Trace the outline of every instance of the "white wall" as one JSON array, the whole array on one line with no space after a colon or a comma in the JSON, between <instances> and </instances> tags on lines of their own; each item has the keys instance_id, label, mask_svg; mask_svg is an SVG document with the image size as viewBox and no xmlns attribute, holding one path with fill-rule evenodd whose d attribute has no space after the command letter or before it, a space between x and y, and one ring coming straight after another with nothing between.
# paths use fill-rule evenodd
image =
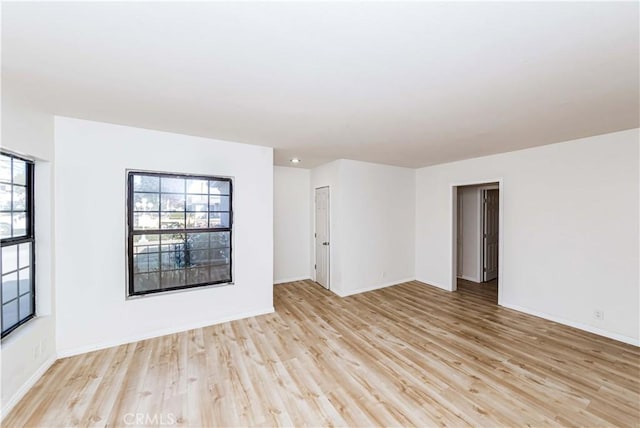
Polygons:
<instances>
[{"instance_id":1,"label":"white wall","mask_svg":"<svg viewBox=\"0 0 640 428\"><path fill-rule=\"evenodd\" d=\"M346 160L339 160L313 169L311 175L312 189L330 185L330 201L331 229L330 244L331 290L339 295L344 296L403 282L414 278L415 176L412 169ZM313 215L315 208L313 202L311 207ZM312 263L315 255L312 250Z\"/></svg>"},{"instance_id":2,"label":"white wall","mask_svg":"<svg viewBox=\"0 0 640 428\"><path fill-rule=\"evenodd\" d=\"M639 344L639 130L635 129L536 148L419 169L416 173L416 279L448 290L452 280L451 185L467 182L485 182L502 178L501 192L503 221L503 237L501 299L503 305L628 342ZM595 309L604 310L604 319L600 321L594 318Z\"/></svg>"},{"instance_id":3,"label":"white wall","mask_svg":"<svg viewBox=\"0 0 640 428\"><path fill-rule=\"evenodd\" d=\"M30 102L21 89L21 84L3 75L2 88L2 148L35 160L35 219L36 263L36 318L17 329L2 340L0 347L1 383L1 413L3 417L9 411L55 360L56 351L55 332L55 307L53 303L53 193L52 167L53 153L53 116L42 112Z\"/></svg>"},{"instance_id":4,"label":"white wall","mask_svg":"<svg viewBox=\"0 0 640 428\"><path fill-rule=\"evenodd\" d=\"M273 249L273 156L271 148L254 146L67 118L55 117L56 196L57 200L55 221L57 265L56 272L58 320L56 333L60 355L68 355L183 330L272 311ZM233 245L234 285L196 289L125 300L125 173L125 169L133 169L228 176L234 177L234 232Z\"/></svg>"},{"instance_id":5,"label":"white wall","mask_svg":"<svg viewBox=\"0 0 640 428\"><path fill-rule=\"evenodd\" d=\"M462 258L457 261L459 270L463 279L478 282L482 282L481 272L482 266L480 262L481 244L480 236L482 232L480 211L481 207L481 192L479 187L473 186L458 188L459 202L459 214L461 217L461 230L458 230L461 240L462 246Z\"/></svg>"},{"instance_id":6,"label":"white wall","mask_svg":"<svg viewBox=\"0 0 640 428\"><path fill-rule=\"evenodd\" d=\"M335 291L341 295L349 295L414 279L415 225L415 173L413 169L346 160L343 160L341 172L341 201L342 261L342 281L341 288Z\"/></svg>"},{"instance_id":7,"label":"white wall","mask_svg":"<svg viewBox=\"0 0 640 428\"><path fill-rule=\"evenodd\" d=\"M309 232L311 228L310 221L310 170L306 169L275 166L274 174L274 284L311 278L311 273L309 267L311 237Z\"/></svg>"}]
</instances>

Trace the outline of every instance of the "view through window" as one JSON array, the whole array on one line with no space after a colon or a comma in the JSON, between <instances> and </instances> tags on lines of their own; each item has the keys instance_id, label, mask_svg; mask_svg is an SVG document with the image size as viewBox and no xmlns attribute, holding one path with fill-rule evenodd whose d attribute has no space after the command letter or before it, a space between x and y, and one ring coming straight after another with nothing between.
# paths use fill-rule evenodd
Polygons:
<instances>
[{"instance_id":1,"label":"view through window","mask_svg":"<svg viewBox=\"0 0 640 428\"><path fill-rule=\"evenodd\" d=\"M228 178L145 172L128 172L128 231L129 295L139 295L215 284L230 283L232 279L231 245L232 241L232 181Z\"/></svg>"},{"instance_id":2,"label":"view through window","mask_svg":"<svg viewBox=\"0 0 640 428\"><path fill-rule=\"evenodd\" d=\"M0 208L1 276L0 299L1 303L0 322L3 337L35 316L34 258L34 243L33 184L33 163L29 161L7 153L0 153Z\"/></svg>"}]
</instances>

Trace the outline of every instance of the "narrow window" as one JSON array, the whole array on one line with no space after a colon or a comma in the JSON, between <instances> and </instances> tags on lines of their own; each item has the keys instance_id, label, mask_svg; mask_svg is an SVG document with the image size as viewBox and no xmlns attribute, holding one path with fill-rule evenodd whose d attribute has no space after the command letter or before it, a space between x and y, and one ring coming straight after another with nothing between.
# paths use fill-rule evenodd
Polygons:
<instances>
[{"instance_id":1,"label":"narrow window","mask_svg":"<svg viewBox=\"0 0 640 428\"><path fill-rule=\"evenodd\" d=\"M1 257L0 261L1 281L0 295L1 307L0 313L2 337L7 335L18 327L34 317L35 313L34 254L35 245L34 236L33 172L33 162L2 152L0 156L0 229Z\"/></svg>"},{"instance_id":2,"label":"narrow window","mask_svg":"<svg viewBox=\"0 0 640 428\"><path fill-rule=\"evenodd\" d=\"M232 181L228 178L144 172L128 172L128 292L130 296L232 282Z\"/></svg>"}]
</instances>

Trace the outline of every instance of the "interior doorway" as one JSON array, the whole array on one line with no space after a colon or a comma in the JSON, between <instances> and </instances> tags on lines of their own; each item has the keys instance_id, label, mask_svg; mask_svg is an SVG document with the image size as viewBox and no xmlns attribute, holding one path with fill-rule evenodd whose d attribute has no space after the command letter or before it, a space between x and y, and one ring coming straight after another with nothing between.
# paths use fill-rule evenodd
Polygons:
<instances>
[{"instance_id":1,"label":"interior doorway","mask_svg":"<svg viewBox=\"0 0 640 428\"><path fill-rule=\"evenodd\" d=\"M500 181L495 182L479 183L452 186L454 205L452 220L453 238L453 276L451 289L481 297L494 303L499 303L501 261L501 202Z\"/></svg>"},{"instance_id":2,"label":"interior doorway","mask_svg":"<svg viewBox=\"0 0 640 428\"><path fill-rule=\"evenodd\" d=\"M314 235L315 241L315 281L326 289L330 289L330 194L330 190L328 186L315 189L315 231Z\"/></svg>"}]
</instances>

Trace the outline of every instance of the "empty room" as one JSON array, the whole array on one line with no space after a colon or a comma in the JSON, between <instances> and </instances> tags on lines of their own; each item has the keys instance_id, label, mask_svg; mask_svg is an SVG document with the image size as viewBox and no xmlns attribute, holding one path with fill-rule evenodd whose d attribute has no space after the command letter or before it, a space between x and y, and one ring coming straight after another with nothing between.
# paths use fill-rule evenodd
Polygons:
<instances>
[{"instance_id":1,"label":"empty room","mask_svg":"<svg viewBox=\"0 0 640 428\"><path fill-rule=\"evenodd\" d=\"M640 4L630 2L5 2L1 3L0 292L0 422L5 427L275 427L395 427L640 426Z\"/></svg>"}]
</instances>

